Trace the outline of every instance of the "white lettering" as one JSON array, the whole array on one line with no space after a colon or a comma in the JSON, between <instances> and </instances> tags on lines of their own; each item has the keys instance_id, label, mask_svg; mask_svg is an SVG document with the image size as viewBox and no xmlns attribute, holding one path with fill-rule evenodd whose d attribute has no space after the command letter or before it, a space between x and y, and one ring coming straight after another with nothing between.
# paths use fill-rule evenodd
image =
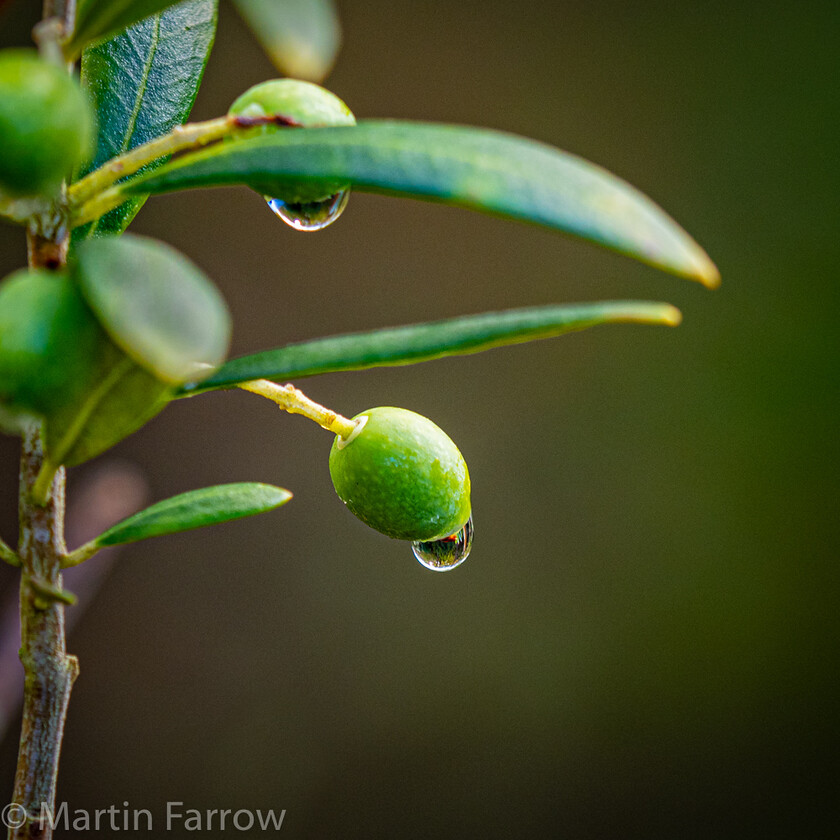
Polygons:
<instances>
[{"instance_id":1,"label":"white lettering","mask_svg":"<svg viewBox=\"0 0 840 840\"><path fill-rule=\"evenodd\" d=\"M73 812L75 815L73 822L73 831L90 831L90 817L89 812L80 809Z\"/></svg>"},{"instance_id":2,"label":"white lettering","mask_svg":"<svg viewBox=\"0 0 840 840\"><path fill-rule=\"evenodd\" d=\"M279 830L281 827L286 813L286 809L283 809L280 813L279 820L273 809L264 814L260 809L257 812L260 828L265 831L271 824L275 830Z\"/></svg>"},{"instance_id":3,"label":"white lettering","mask_svg":"<svg viewBox=\"0 0 840 840\"><path fill-rule=\"evenodd\" d=\"M68 806L66 802L62 802L58 810L57 814L54 815L50 807L46 802L42 802L41 807L39 821L41 830L43 831L45 822L49 825L50 829L54 829L63 818L64 822L64 829L67 830L69 826Z\"/></svg>"},{"instance_id":4,"label":"white lettering","mask_svg":"<svg viewBox=\"0 0 840 840\"><path fill-rule=\"evenodd\" d=\"M166 830L168 831L172 830L172 821L176 818L182 819L183 815L180 811L174 812L174 806L182 806L184 802L167 802L167 811Z\"/></svg>"},{"instance_id":5,"label":"white lettering","mask_svg":"<svg viewBox=\"0 0 840 840\"><path fill-rule=\"evenodd\" d=\"M255 818L252 812L244 809L235 812L233 816L233 822L236 829L240 831L245 831L249 830L254 826ZM239 815L244 815L248 820L247 825L241 825L239 819Z\"/></svg>"},{"instance_id":6,"label":"white lettering","mask_svg":"<svg viewBox=\"0 0 840 840\"><path fill-rule=\"evenodd\" d=\"M184 823L185 830L192 831L201 831L202 827L201 812L195 809L188 809L187 812L190 816L188 816Z\"/></svg>"},{"instance_id":7,"label":"white lettering","mask_svg":"<svg viewBox=\"0 0 840 840\"><path fill-rule=\"evenodd\" d=\"M139 828L139 819L141 815L145 815L146 819L146 830L152 831L153 827L152 815L150 811L146 809L134 809L134 818L133 829L138 832Z\"/></svg>"}]
</instances>

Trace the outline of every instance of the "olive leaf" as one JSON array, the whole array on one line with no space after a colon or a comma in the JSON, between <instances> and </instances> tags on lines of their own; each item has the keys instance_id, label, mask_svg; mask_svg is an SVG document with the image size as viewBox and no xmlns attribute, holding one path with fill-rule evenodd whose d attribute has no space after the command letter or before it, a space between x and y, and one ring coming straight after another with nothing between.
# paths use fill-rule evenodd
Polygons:
<instances>
[{"instance_id":1,"label":"olive leaf","mask_svg":"<svg viewBox=\"0 0 840 840\"><path fill-rule=\"evenodd\" d=\"M95 42L117 34L138 22L158 13L171 6L178 4L178 0L77 0L76 6L74 31L63 49L68 60L74 60L88 43Z\"/></svg>"},{"instance_id":2,"label":"olive leaf","mask_svg":"<svg viewBox=\"0 0 840 840\"><path fill-rule=\"evenodd\" d=\"M95 106L99 129L95 158L78 176L80 177L98 168L110 159L166 133L186 120L194 102L215 37L217 18L217 0L191 0L179 3L134 25L126 31L108 40L86 48L82 54L81 79ZM134 197L75 234L75 238L124 230L145 201L143 197ZM162 165L168 158L162 158L149 165L149 170Z\"/></svg>"},{"instance_id":3,"label":"olive leaf","mask_svg":"<svg viewBox=\"0 0 840 840\"><path fill-rule=\"evenodd\" d=\"M211 281L192 263L174 248L156 240L127 234L121 237L108 237L84 242L77 248L75 274L83 294L114 342L131 358L164 382L178 384L204 377L220 364L227 352L231 330L230 316L223 298Z\"/></svg>"},{"instance_id":4,"label":"olive leaf","mask_svg":"<svg viewBox=\"0 0 840 840\"><path fill-rule=\"evenodd\" d=\"M238 383L255 379L301 378L326 373L411 364L456 355L472 354L496 347L554 337L600 324L625 322L676 325L681 321L681 313L670 304L626 301L549 306L493 312L401 327L334 336L303 342L234 359L226 363L214 374L199 384L183 388L180 395L189 395L210 390L234 386Z\"/></svg>"},{"instance_id":5,"label":"olive leaf","mask_svg":"<svg viewBox=\"0 0 840 840\"><path fill-rule=\"evenodd\" d=\"M117 195L158 193L199 187L244 184L265 195L281 196L302 183L309 185L347 183L357 190L428 199L555 228L627 254L649 264L715 286L719 280L717 269L699 245L653 201L619 178L576 156L532 140L491 130L448 125L399 121L370 120L348 127L278 130L269 135L218 144L197 152L186 154L156 171L132 179L117 190Z\"/></svg>"},{"instance_id":6,"label":"olive leaf","mask_svg":"<svg viewBox=\"0 0 840 840\"><path fill-rule=\"evenodd\" d=\"M275 0L269 3L264 0L233 0L235 6L277 69L284 75L320 83L327 76L337 56L341 38L340 25L334 5L330 0Z\"/></svg>"},{"instance_id":7,"label":"olive leaf","mask_svg":"<svg viewBox=\"0 0 840 840\"><path fill-rule=\"evenodd\" d=\"M164 243L128 235L87 240L77 247L72 270L73 278L107 338L89 359L89 367L72 399L63 399L45 415L44 436L47 455L52 464L78 464L109 448L150 420L170 402L176 386L211 372L225 356L230 336L230 320L224 301L210 281L185 257Z\"/></svg>"},{"instance_id":8,"label":"olive leaf","mask_svg":"<svg viewBox=\"0 0 840 840\"><path fill-rule=\"evenodd\" d=\"M45 417L42 433L47 457L52 464L78 465L100 454L140 428L161 412L172 399L174 392L173 386L159 380L117 350L116 345L110 344L102 357L102 373L88 386L81 399L61 405Z\"/></svg>"},{"instance_id":9,"label":"olive leaf","mask_svg":"<svg viewBox=\"0 0 840 840\"><path fill-rule=\"evenodd\" d=\"M157 503L119 522L97 537L72 553L64 565L76 565L91 556L101 548L143 540L243 518L272 510L283 505L292 498L292 493L285 489L261 483L245 482L212 486L183 493Z\"/></svg>"},{"instance_id":10,"label":"olive leaf","mask_svg":"<svg viewBox=\"0 0 840 840\"><path fill-rule=\"evenodd\" d=\"M41 420L47 458L54 464L72 464L87 460L125 437L161 410L173 396L173 387L137 366L114 344L86 302L73 278L63 272L20 271L0 284L0 412L5 428L19 433L28 421Z\"/></svg>"}]
</instances>

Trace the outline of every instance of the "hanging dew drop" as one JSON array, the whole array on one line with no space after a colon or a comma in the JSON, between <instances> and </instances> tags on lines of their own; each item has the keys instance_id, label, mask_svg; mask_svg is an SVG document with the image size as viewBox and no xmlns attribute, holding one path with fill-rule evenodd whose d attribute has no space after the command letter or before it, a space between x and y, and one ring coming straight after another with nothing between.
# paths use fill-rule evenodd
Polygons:
<instances>
[{"instance_id":1,"label":"hanging dew drop","mask_svg":"<svg viewBox=\"0 0 840 840\"><path fill-rule=\"evenodd\" d=\"M473 521L471 516L466 524L457 532L443 539L428 541L416 541L412 543L412 551L419 562L428 569L441 572L451 570L465 561L470 554L474 531Z\"/></svg>"},{"instance_id":2,"label":"hanging dew drop","mask_svg":"<svg viewBox=\"0 0 840 840\"><path fill-rule=\"evenodd\" d=\"M290 203L278 198L265 197L268 207L283 221L298 231L316 231L325 228L337 219L345 209L349 198L349 190L341 190L325 200L306 203Z\"/></svg>"}]
</instances>

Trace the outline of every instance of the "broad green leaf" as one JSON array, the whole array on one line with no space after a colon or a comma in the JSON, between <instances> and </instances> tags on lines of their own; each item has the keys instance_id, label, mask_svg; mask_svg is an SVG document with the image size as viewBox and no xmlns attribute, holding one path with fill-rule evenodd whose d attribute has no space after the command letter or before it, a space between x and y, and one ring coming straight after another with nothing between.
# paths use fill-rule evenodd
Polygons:
<instances>
[{"instance_id":1,"label":"broad green leaf","mask_svg":"<svg viewBox=\"0 0 840 840\"><path fill-rule=\"evenodd\" d=\"M264 0L233 0L234 4L278 70L286 76L320 83L328 75L337 55L341 38L340 23L332 0L275 0L271 3Z\"/></svg>"},{"instance_id":2,"label":"broad green leaf","mask_svg":"<svg viewBox=\"0 0 840 840\"><path fill-rule=\"evenodd\" d=\"M76 464L95 456L127 436L165 407L173 396L172 388L133 363L108 337L71 277L57 272L21 271L0 284L0 418L10 431L20 431L25 421L42 420L46 455L53 464Z\"/></svg>"},{"instance_id":3,"label":"broad green leaf","mask_svg":"<svg viewBox=\"0 0 840 840\"><path fill-rule=\"evenodd\" d=\"M125 194L159 193L191 188L245 183L262 194L281 197L297 183L322 184L350 183L357 190L415 197L457 205L555 228L604 245L663 269L715 286L720 278L716 268L698 244L658 206L633 187L599 167L573 155L532 140L490 130L438 124L370 120L353 127L280 129L268 135L218 144L172 161L161 169L125 183Z\"/></svg>"},{"instance_id":4,"label":"broad green leaf","mask_svg":"<svg viewBox=\"0 0 840 840\"><path fill-rule=\"evenodd\" d=\"M179 0L77 0L74 31L64 50L68 59L73 60L80 54L86 45L117 34L150 16L158 13L169 7L177 4Z\"/></svg>"},{"instance_id":5,"label":"broad green leaf","mask_svg":"<svg viewBox=\"0 0 840 840\"><path fill-rule=\"evenodd\" d=\"M105 358L110 365L88 390L83 401L68 404L49 414L45 419L43 433L47 455L54 464L76 465L92 458L118 443L141 427L164 409L173 396L172 386L162 382L134 363L109 342L111 350Z\"/></svg>"},{"instance_id":6,"label":"broad green leaf","mask_svg":"<svg viewBox=\"0 0 840 840\"><path fill-rule=\"evenodd\" d=\"M114 342L136 362L162 381L177 384L203 378L221 363L226 354L230 338L230 318L223 298L209 279L182 254L170 246L154 240L127 234L123 236L86 240L77 248L74 272L85 298Z\"/></svg>"},{"instance_id":7,"label":"broad green leaf","mask_svg":"<svg viewBox=\"0 0 840 840\"><path fill-rule=\"evenodd\" d=\"M132 542L233 520L269 511L286 503L293 496L288 490L260 483L234 483L204 488L181 494L155 504L118 523L93 540L91 545L99 548Z\"/></svg>"},{"instance_id":8,"label":"broad green leaf","mask_svg":"<svg viewBox=\"0 0 840 840\"><path fill-rule=\"evenodd\" d=\"M604 323L629 322L675 325L682 319L679 311L669 304L644 302L618 301L530 308L488 313L408 326L335 336L295 344L231 360L205 381L183 392L187 395L213 389L231 387L238 383L255 379L299 378L326 373L411 364L456 355L472 354L496 347L552 337Z\"/></svg>"},{"instance_id":9,"label":"broad green leaf","mask_svg":"<svg viewBox=\"0 0 840 840\"><path fill-rule=\"evenodd\" d=\"M87 174L113 158L168 132L187 119L196 96L215 36L217 15L217 0L188 0L140 22L115 37L85 49L81 65L81 83L88 91L95 106L99 129L96 154L92 162L79 175ZM146 199L135 197L76 234L76 238L93 234L118 233L125 229ZM148 169L163 165L165 158L151 164Z\"/></svg>"}]
</instances>

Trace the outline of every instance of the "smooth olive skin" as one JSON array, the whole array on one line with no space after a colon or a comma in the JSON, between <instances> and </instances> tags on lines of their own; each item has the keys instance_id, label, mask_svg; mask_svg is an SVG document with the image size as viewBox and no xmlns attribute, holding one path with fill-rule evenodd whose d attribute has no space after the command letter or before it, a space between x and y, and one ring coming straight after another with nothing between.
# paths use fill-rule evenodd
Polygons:
<instances>
[{"instance_id":1,"label":"smooth olive skin","mask_svg":"<svg viewBox=\"0 0 840 840\"><path fill-rule=\"evenodd\" d=\"M276 79L257 84L246 91L234 101L229 110L230 115L250 117L264 117L279 116L290 120L305 128L356 125L355 117L345 103L333 93L318 85L308 82L292 79Z\"/></svg>"},{"instance_id":2,"label":"smooth olive skin","mask_svg":"<svg viewBox=\"0 0 840 840\"><path fill-rule=\"evenodd\" d=\"M9 49L0 51L0 191L15 196L55 193L63 180L75 167L89 158L93 150L95 120L92 107L75 81L59 68L42 60L34 50Z\"/></svg>"},{"instance_id":3,"label":"smooth olive skin","mask_svg":"<svg viewBox=\"0 0 840 840\"><path fill-rule=\"evenodd\" d=\"M459 530L468 520L471 512L469 474L465 461L453 441L432 421L414 412L394 407L377 407L359 414L354 419L368 416L366 424L359 434L341 449L337 438L330 453L329 469L336 492L353 514L375 530L397 539L423 541L445 537Z\"/></svg>"},{"instance_id":4,"label":"smooth olive skin","mask_svg":"<svg viewBox=\"0 0 840 840\"><path fill-rule=\"evenodd\" d=\"M58 406L72 400L100 375L102 363L111 357L110 342L70 277L62 273L42 270L22 270L11 275L0 283L0 402L12 411L37 415L48 414Z\"/></svg>"}]
</instances>

